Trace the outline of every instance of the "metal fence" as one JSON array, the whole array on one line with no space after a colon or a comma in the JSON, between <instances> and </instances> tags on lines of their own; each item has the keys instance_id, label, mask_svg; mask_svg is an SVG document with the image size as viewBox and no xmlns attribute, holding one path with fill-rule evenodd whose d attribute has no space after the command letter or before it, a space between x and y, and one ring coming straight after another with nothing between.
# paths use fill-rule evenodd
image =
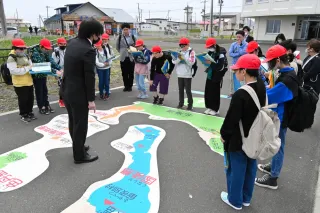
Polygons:
<instances>
[{"instance_id":1,"label":"metal fence","mask_svg":"<svg viewBox=\"0 0 320 213\"><path fill-rule=\"evenodd\" d=\"M13 50L12 49L4 48L0 48L0 66L4 63L5 63L8 57L9 51ZM32 46L31 46L27 48L27 54L30 55L30 50L35 47L39 46L39 44L37 44ZM56 40L51 40L51 42L53 49L57 47L57 40L55 39ZM68 36L66 37L65 37L68 42L71 39L75 37L73 36ZM0 83L4 83L4 81L0 72ZM1 54L1 53L5 53L6 54Z\"/></svg>"}]
</instances>

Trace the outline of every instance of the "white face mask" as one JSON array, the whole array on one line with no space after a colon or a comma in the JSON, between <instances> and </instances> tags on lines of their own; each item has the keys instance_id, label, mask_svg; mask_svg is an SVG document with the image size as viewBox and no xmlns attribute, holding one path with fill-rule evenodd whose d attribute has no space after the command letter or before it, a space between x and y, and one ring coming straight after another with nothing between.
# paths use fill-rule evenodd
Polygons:
<instances>
[{"instance_id":1,"label":"white face mask","mask_svg":"<svg viewBox=\"0 0 320 213\"><path fill-rule=\"evenodd\" d=\"M280 39L277 40L279 44L280 43L283 41Z\"/></svg>"},{"instance_id":2,"label":"white face mask","mask_svg":"<svg viewBox=\"0 0 320 213\"><path fill-rule=\"evenodd\" d=\"M309 51L308 47L306 50L305 48L305 53L308 53Z\"/></svg>"},{"instance_id":3,"label":"white face mask","mask_svg":"<svg viewBox=\"0 0 320 213\"><path fill-rule=\"evenodd\" d=\"M215 48L209 48L208 51L213 52L215 52Z\"/></svg>"},{"instance_id":4,"label":"white face mask","mask_svg":"<svg viewBox=\"0 0 320 213\"><path fill-rule=\"evenodd\" d=\"M248 34L248 32L245 32L246 37Z\"/></svg>"}]
</instances>

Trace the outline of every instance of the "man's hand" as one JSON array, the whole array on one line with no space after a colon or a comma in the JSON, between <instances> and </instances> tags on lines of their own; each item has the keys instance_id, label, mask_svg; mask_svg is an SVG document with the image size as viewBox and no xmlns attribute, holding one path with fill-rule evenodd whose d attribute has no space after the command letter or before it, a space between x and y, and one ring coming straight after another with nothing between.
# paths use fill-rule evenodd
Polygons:
<instances>
[{"instance_id":1,"label":"man's hand","mask_svg":"<svg viewBox=\"0 0 320 213\"><path fill-rule=\"evenodd\" d=\"M223 138L221 136L220 138L221 142L224 143L225 142Z\"/></svg>"},{"instance_id":2,"label":"man's hand","mask_svg":"<svg viewBox=\"0 0 320 213\"><path fill-rule=\"evenodd\" d=\"M150 86L152 86L153 82L153 80L150 80L149 83Z\"/></svg>"},{"instance_id":3,"label":"man's hand","mask_svg":"<svg viewBox=\"0 0 320 213\"><path fill-rule=\"evenodd\" d=\"M110 63L106 62L104 64L106 67L110 65L108 64Z\"/></svg>"},{"instance_id":4,"label":"man's hand","mask_svg":"<svg viewBox=\"0 0 320 213\"><path fill-rule=\"evenodd\" d=\"M168 74L165 74L166 78L169 79L170 78L170 74L166 73Z\"/></svg>"},{"instance_id":5,"label":"man's hand","mask_svg":"<svg viewBox=\"0 0 320 213\"><path fill-rule=\"evenodd\" d=\"M88 105L89 110L93 110L95 114L96 110L96 106L94 100L93 102L89 102Z\"/></svg>"}]
</instances>

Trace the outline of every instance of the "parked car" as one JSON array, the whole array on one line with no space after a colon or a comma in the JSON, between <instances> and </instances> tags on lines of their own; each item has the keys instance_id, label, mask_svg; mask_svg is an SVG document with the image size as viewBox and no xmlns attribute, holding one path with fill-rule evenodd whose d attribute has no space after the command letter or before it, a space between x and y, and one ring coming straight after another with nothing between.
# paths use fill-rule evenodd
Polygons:
<instances>
[{"instance_id":1,"label":"parked car","mask_svg":"<svg viewBox=\"0 0 320 213\"><path fill-rule=\"evenodd\" d=\"M16 27L7 27L7 35L9 36L13 36L14 38L21 37L21 34ZM0 34L2 34L2 29L0 26Z\"/></svg>"}]
</instances>

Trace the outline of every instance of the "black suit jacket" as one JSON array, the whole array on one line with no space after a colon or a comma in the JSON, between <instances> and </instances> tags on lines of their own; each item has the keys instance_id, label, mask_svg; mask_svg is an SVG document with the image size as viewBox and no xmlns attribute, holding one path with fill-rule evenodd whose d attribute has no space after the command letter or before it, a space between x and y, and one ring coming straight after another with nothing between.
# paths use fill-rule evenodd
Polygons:
<instances>
[{"instance_id":1,"label":"black suit jacket","mask_svg":"<svg viewBox=\"0 0 320 213\"><path fill-rule=\"evenodd\" d=\"M63 97L63 99L70 103L87 103L95 100L95 68L96 52L88 39L75 38L70 41L66 50L64 61L64 71L61 89L61 93Z\"/></svg>"},{"instance_id":2,"label":"black suit jacket","mask_svg":"<svg viewBox=\"0 0 320 213\"><path fill-rule=\"evenodd\" d=\"M248 35L246 39L247 44L248 43L254 40L254 38L252 36Z\"/></svg>"}]
</instances>

